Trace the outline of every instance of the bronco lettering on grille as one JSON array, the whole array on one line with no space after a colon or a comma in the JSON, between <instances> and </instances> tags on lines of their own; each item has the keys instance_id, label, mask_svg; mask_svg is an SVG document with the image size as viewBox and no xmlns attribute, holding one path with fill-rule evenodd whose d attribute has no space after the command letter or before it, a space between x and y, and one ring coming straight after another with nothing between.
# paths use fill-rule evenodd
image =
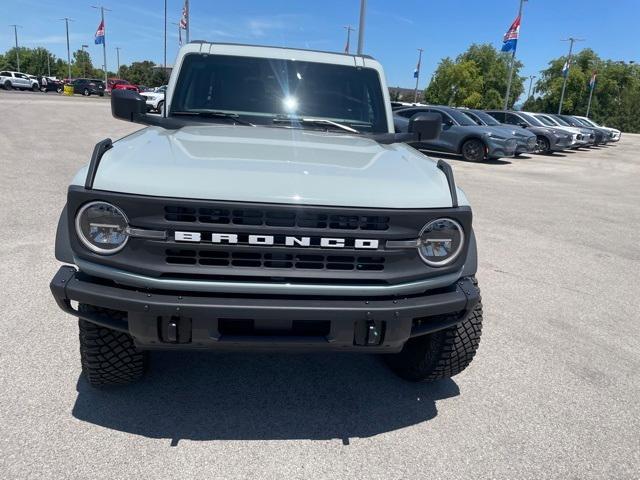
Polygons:
<instances>
[{"instance_id":1,"label":"bronco lettering on grille","mask_svg":"<svg viewBox=\"0 0 640 480\"><path fill-rule=\"evenodd\" d=\"M195 232L175 231L174 238L176 242L224 244L244 244L260 246L281 246L298 248L303 247L342 248L367 249L377 249L379 246L379 240L375 239L363 239L357 238L353 239L330 237L315 237L299 236L235 234L208 232L205 233Z\"/></svg>"}]
</instances>

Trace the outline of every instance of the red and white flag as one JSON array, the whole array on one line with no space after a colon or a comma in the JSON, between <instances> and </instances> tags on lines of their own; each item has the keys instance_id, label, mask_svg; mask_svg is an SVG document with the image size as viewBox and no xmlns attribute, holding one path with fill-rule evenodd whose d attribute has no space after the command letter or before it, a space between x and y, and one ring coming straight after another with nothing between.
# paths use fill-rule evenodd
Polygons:
<instances>
[{"instance_id":1,"label":"red and white flag","mask_svg":"<svg viewBox=\"0 0 640 480\"><path fill-rule=\"evenodd\" d=\"M189 11L188 0L185 0L185 1L182 12L182 16L180 20L179 25L181 29L186 29L188 28L189 16Z\"/></svg>"}]
</instances>

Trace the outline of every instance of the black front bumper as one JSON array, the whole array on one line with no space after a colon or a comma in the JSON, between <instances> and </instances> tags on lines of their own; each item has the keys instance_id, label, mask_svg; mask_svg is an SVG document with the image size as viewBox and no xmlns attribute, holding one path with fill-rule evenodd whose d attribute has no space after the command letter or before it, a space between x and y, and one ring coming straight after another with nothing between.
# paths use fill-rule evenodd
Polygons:
<instances>
[{"instance_id":1,"label":"black front bumper","mask_svg":"<svg viewBox=\"0 0 640 480\"><path fill-rule=\"evenodd\" d=\"M393 298L385 297L356 298L267 296L263 297L210 295L182 292L150 292L127 288L90 277L69 266L62 266L49 285L57 303L66 312L90 322L131 334L139 347L147 349L257 349L359 351L369 353L398 352L408 339L450 327L463 321L479 302L479 291L470 278L462 278L449 287L415 296ZM71 307L71 301L99 308L81 312ZM109 315L108 310L126 312L126 320L121 320L122 315Z\"/></svg>"}]
</instances>

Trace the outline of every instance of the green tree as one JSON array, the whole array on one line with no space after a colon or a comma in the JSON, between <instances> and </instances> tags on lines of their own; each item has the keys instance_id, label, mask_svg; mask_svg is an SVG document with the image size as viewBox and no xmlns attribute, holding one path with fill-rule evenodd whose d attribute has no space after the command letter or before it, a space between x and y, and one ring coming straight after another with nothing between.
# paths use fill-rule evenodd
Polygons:
<instances>
[{"instance_id":1,"label":"green tree","mask_svg":"<svg viewBox=\"0 0 640 480\"><path fill-rule=\"evenodd\" d=\"M18 51L20 60L20 71L34 75L48 75L47 60L48 55L51 71L51 75L55 75L54 70L54 65L56 61L56 57L45 48L39 47L32 49L24 47L19 47ZM13 47L0 56L0 68L14 71L18 70L17 66L16 49L17 48Z\"/></svg>"},{"instance_id":2,"label":"green tree","mask_svg":"<svg viewBox=\"0 0 640 480\"><path fill-rule=\"evenodd\" d=\"M103 78L97 76L90 57L89 52L88 52L81 49L73 52L73 60L72 67L71 71L74 78Z\"/></svg>"},{"instance_id":3,"label":"green tree","mask_svg":"<svg viewBox=\"0 0 640 480\"><path fill-rule=\"evenodd\" d=\"M640 66L602 59L592 49L585 49L573 56L567 79L562 111L567 114L586 115L589 94L589 81L593 73L597 71L597 81L592 100L590 115L598 122L629 132L640 132ZM536 111L557 112L560 100L563 81L562 69L566 61L566 56L549 61L549 67L541 72L541 77L534 90L540 95L535 99L530 99L525 103L524 108Z\"/></svg>"},{"instance_id":4,"label":"green tree","mask_svg":"<svg viewBox=\"0 0 640 480\"><path fill-rule=\"evenodd\" d=\"M477 108L502 108L507 87L507 76L510 60L510 55L499 52L491 44L474 44L466 51L453 60L448 57L441 61L430 84L425 91L426 102L456 106L461 106ZM517 60L514 65L514 72L509 104L511 107L524 91L524 79L519 76L519 72L523 65Z\"/></svg>"}]
</instances>

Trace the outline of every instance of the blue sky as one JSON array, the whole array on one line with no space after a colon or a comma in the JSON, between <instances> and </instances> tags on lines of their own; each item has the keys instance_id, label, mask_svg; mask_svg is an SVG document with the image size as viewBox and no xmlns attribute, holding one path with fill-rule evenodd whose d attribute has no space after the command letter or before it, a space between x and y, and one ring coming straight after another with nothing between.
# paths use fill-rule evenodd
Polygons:
<instances>
[{"instance_id":1,"label":"blue sky","mask_svg":"<svg viewBox=\"0 0 640 480\"><path fill-rule=\"evenodd\" d=\"M379 59L385 67L390 86L412 87L418 48L425 48L420 86L424 88L441 57L458 55L472 43L489 42L500 47L502 36L517 14L518 0L369 0L364 51ZM358 23L359 0L191 0L191 39L286 46L338 51L343 51L346 35L343 25ZM529 0L525 5L517 56L525 64L524 75L537 75L550 59L565 53L569 46L560 40L570 35L587 39L577 45L578 49L589 47L605 58L640 61L640 0ZM7 25L15 23L24 26L18 31L20 44L31 47L44 45L59 57L66 58L65 24L59 18L66 16L75 19L70 25L70 39L72 51L87 43L94 65L102 65L102 47L93 43L93 36L99 22L99 12L91 7L99 0L0 0L2 24L0 31L0 52L13 46L13 29ZM144 59L162 63L163 0L100 0L113 11L106 13L108 67L115 70L116 58L115 47L121 47L121 63ZM177 26L169 24L168 63L173 63L177 49ZM168 22L178 22L182 7L182 0L168 0ZM356 45L357 31L352 38L352 47Z\"/></svg>"}]
</instances>

